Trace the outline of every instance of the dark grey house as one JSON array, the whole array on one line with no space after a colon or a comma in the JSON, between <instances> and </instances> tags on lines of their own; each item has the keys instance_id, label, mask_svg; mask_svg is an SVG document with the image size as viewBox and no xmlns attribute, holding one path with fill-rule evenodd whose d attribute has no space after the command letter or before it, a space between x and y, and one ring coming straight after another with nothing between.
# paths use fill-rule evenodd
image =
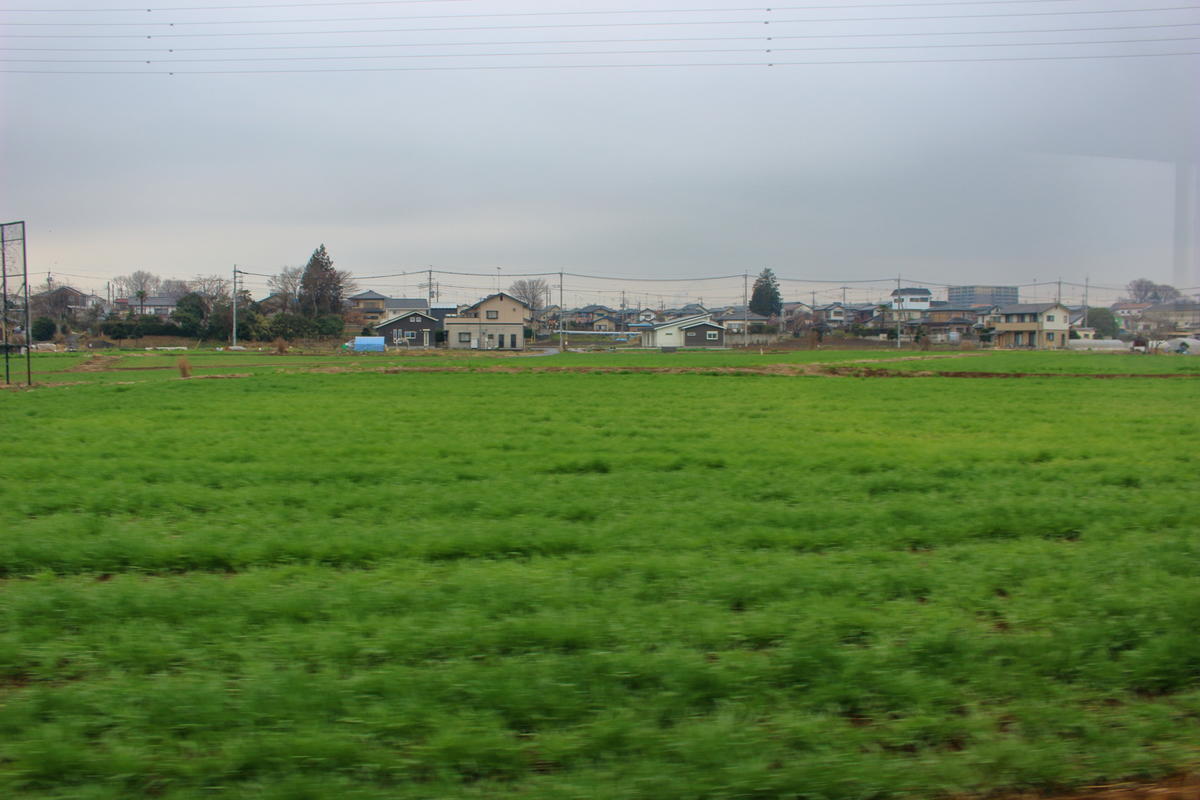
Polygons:
<instances>
[{"instance_id":1,"label":"dark grey house","mask_svg":"<svg viewBox=\"0 0 1200 800\"><path fill-rule=\"evenodd\" d=\"M680 326L684 337L681 347L726 347L725 337L726 330L722 325L709 321Z\"/></svg>"},{"instance_id":2,"label":"dark grey house","mask_svg":"<svg viewBox=\"0 0 1200 800\"><path fill-rule=\"evenodd\" d=\"M443 329L442 321L427 311L413 309L388 318L374 326L377 335L384 337L387 345L391 347L417 347L426 348L436 346L438 339L437 333Z\"/></svg>"}]
</instances>

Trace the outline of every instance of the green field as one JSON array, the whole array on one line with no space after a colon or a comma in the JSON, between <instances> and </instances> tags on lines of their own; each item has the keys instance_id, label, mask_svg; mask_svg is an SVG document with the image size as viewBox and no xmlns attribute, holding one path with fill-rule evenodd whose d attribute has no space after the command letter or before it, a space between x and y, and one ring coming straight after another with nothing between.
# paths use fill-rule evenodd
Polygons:
<instances>
[{"instance_id":1,"label":"green field","mask_svg":"<svg viewBox=\"0 0 1200 800\"><path fill-rule=\"evenodd\" d=\"M935 361L951 370L1045 372L1048 377L891 379L701 373L708 368L896 358L895 352L777 354L608 353L499 360L485 355L378 358L189 353L197 374L248 374L231 380L178 380L174 355L119 354L102 372L70 372L85 356L39 356L35 380L55 386L0 395L0 796L74 798L790 798L862 800L1059 789L1190 772L1200 763L1199 385L1184 357L989 353ZM547 371L561 366L697 367L691 375ZM377 366L479 367L519 365L523 373L374 371ZM1061 378L1062 373L1181 373L1178 380Z\"/></svg>"}]
</instances>

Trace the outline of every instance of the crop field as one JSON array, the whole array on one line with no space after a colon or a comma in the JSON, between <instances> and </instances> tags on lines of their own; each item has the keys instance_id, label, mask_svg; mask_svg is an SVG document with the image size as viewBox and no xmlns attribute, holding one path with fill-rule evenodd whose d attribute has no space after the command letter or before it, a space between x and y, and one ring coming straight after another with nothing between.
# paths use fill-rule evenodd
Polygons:
<instances>
[{"instance_id":1,"label":"crop field","mask_svg":"<svg viewBox=\"0 0 1200 800\"><path fill-rule=\"evenodd\" d=\"M1200 422L1200 382L1185 357L1067 354L802 353L605 353L498 359L484 355L288 357L256 353L187 354L197 375L245 375L227 380L180 380L176 354L38 357L35 389L0 394L0 796L19 798L552 798L902 800L1070 790L1189 774L1200 768ZM792 374L707 373L716 367L860 363L892 369L1045 373L1045 377L891 379ZM681 367L677 373L563 371L569 367ZM1065 374L1179 374L1178 380L1074 378Z\"/></svg>"}]
</instances>

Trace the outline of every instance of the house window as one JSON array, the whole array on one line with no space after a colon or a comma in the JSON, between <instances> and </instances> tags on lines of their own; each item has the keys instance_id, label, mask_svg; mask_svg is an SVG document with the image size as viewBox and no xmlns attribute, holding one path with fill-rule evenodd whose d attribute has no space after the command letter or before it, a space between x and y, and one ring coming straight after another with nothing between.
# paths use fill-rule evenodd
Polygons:
<instances>
[{"instance_id":1,"label":"house window","mask_svg":"<svg viewBox=\"0 0 1200 800\"><path fill-rule=\"evenodd\" d=\"M498 319L499 313L498 315L498 310L486 310L486 318L492 320Z\"/></svg>"},{"instance_id":2,"label":"house window","mask_svg":"<svg viewBox=\"0 0 1200 800\"><path fill-rule=\"evenodd\" d=\"M1053 332L1049 332L1048 334L1047 332L1047 341L1053 342L1055 339L1055 335Z\"/></svg>"},{"instance_id":3,"label":"house window","mask_svg":"<svg viewBox=\"0 0 1200 800\"><path fill-rule=\"evenodd\" d=\"M1052 314L1048 314L1046 317L1046 321L1050 322L1054 322L1056 317Z\"/></svg>"},{"instance_id":4,"label":"house window","mask_svg":"<svg viewBox=\"0 0 1200 800\"><path fill-rule=\"evenodd\" d=\"M696 332L692 331L686 331L686 336L690 337L694 337Z\"/></svg>"},{"instance_id":5,"label":"house window","mask_svg":"<svg viewBox=\"0 0 1200 800\"><path fill-rule=\"evenodd\" d=\"M708 331L706 335L707 340L713 341L718 340L720 334L716 331Z\"/></svg>"},{"instance_id":6,"label":"house window","mask_svg":"<svg viewBox=\"0 0 1200 800\"><path fill-rule=\"evenodd\" d=\"M404 335L406 339L416 339L416 330L409 330L405 331Z\"/></svg>"},{"instance_id":7,"label":"house window","mask_svg":"<svg viewBox=\"0 0 1200 800\"><path fill-rule=\"evenodd\" d=\"M458 337L458 341L461 343L470 343L471 339L471 334L468 332L459 332Z\"/></svg>"}]
</instances>

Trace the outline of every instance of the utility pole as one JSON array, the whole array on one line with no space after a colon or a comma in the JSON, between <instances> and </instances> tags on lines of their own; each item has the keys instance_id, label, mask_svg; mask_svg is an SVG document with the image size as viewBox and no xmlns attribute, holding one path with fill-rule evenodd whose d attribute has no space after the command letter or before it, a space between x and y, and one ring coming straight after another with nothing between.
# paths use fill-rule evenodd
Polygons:
<instances>
[{"instance_id":1,"label":"utility pole","mask_svg":"<svg viewBox=\"0 0 1200 800\"><path fill-rule=\"evenodd\" d=\"M743 278L743 343L747 348L749 344L748 331L748 271L744 271Z\"/></svg>"},{"instance_id":2,"label":"utility pole","mask_svg":"<svg viewBox=\"0 0 1200 800\"><path fill-rule=\"evenodd\" d=\"M2 297L2 316L0 316L0 326L3 332L3 338L5 373L5 384L10 384L10 370L9 363L10 359L9 342L9 298L7 280L7 243L5 237L5 226L0 226L0 297ZM26 346L29 347L30 334L26 331Z\"/></svg>"},{"instance_id":3,"label":"utility pole","mask_svg":"<svg viewBox=\"0 0 1200 800\"><path fill-rule=\"evenodd\" d=\"M1084 325L1087 326L1088 302L1089 286L1090 276L1085 276L1085 280L1083 300L1083 316Z\"/></svg>"},{"instance_id":4,"label":"utility pole","mask_svg":"<svg viewBox=\"0 0 1200 800\"><path fill-rule=\"evenodd\" d=\"M431 265L427 272L428 276L427 285L428 306L432 307L434 300L434 293L432 273L432 268Z\"/></svg>"},{"instance_id":5,"label":"utility pole","mask_svg":"<svg viewBox=\"0 0 1200 800\"><path fill-rule=\"evenodd\" d=\"M560 352L565 352L566 347L565 330L565 312L563 288L564 282L564 273L560 270L559 301L558 324L559 330Z\"/></svg>"},{"instance_id":6,"label":"utility pole","mask_svg":"<svg viewBox=\"0 0 1200 800\"><path fill-rule=\"evenodd\" d=\"M236 264L234 264L232 274L232 342L231 347L237 347L237 293L238 271Z\"/></svg>"},{"instance_id":7,"label":"utility pole","mask_svg":"<svg viewBox=\"0 0 1200 800\"><path fill-rule=\"evenodd\" d=\"M1061 304L1062 300L1062 281L1061 277L1057 280L1056 302Z\"/></svg>"},{"instance_id":8,"label":"utility pole","mask_svg":"<svg viewBox=\"0 0 1200 800\"><path fill-rule=\"evenodd\" d=\"M901 317L898 306L900 302L900 293L902 276L898 274L897 281L897 288L895 298L892 304L893 312L896 316L896 349L901 349L901 332L902 328Z\"/></svg>"}]
</instances>

